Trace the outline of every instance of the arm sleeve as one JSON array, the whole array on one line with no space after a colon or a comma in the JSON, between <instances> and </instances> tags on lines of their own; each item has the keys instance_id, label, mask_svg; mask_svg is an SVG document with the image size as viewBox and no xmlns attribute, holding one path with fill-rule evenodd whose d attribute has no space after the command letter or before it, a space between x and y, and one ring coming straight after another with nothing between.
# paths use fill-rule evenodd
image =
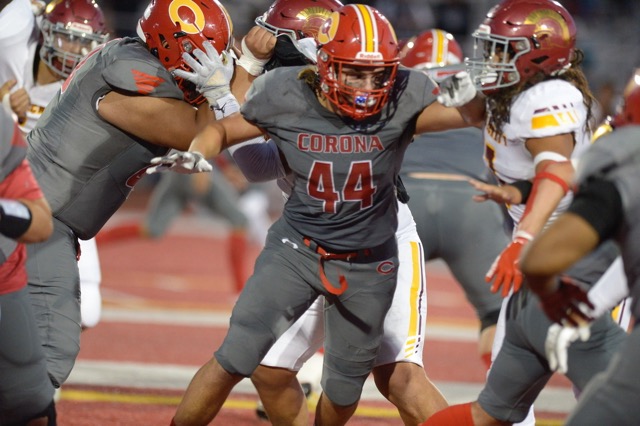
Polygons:
<instances>
[{"instance_id":1,"label":"arm sleeve","mask_svg":"<svg viewBox=\"0 0 640 426\"><path fill-rule=\"evenodd\" d=\"M621 197L617 188L614 183L603 179L594 178L588 180L580 186L568 211L580 216L590 224L595 229L599 236L601 241L605 240L613 236L622 222L623 216L623 210Z\"/></svg>"},{"instance_id":2,"label":"arm sleeve","mask_svg":"<svg viewBox=\"0 0 640 426\"><path fill-rule=\"evenodd\" d=\"M261 137L233 146L228 149L237 165L245 176L250 182L263 182L285 177L287 173L281 159L276 145L272 140L266 141Z\"/></svg>"}]
</instances>

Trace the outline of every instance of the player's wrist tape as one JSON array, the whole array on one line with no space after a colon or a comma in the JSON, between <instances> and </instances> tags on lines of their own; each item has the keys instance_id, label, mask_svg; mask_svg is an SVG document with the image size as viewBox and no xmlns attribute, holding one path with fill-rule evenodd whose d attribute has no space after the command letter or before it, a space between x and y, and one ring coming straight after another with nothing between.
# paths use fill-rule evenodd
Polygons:
<instances>
[{"instance_id":1,"label":"player's wrist tape","mask_svg":"<svg viewBox=\"0 0 640 426\"><path fill-rule=\"evenodd\" d=\"M527 201L531 193L533 185L532 181L526 180L521 180L508 184L514 187L519 191L521 195L521 199L520 204L526 204Z\"/></svg>"},{"instance_id":2,"label":"player's wrist tape","mask_svg":"<svg viewBox=\"0 0 640 426\"><path fill-rule=\"evenodd\" d=\"M265 66L269 59L260 59L256 58L248 48L245 43L245 39L243 37L241 44L241 49L242 53L240 58L237 62L237 64L244 68L247 72L253 76L259 76L263 71Z\"/></svg>"},{"instance_id":3,"label":"player's wrist tape","mask_svg":"<svg viewBox=\"0 0 640 426\"><path fill-rule=\"evenodd\" d=\"M533 240L534 236L530 233L526 231L522 230L518 230L515 234L514 237L514 241L517 240L525 240L529 242Z\"/></svg>"},{"instance_id":4,"label":"player's wrist tape","mask_svg":"<svg viewBox=\"0 0 640 426\"><path fill-rule=\"evenodd\" d=\"M213 103L209 103L214 106L214 110L219 111L222 115L222 117L226 117L240 110L240 106L237 100L233 94L229 93L218 99Z\"/></svg>"},{"instance_id":5,"label":"player's wrist tape","mask_svg":"<svg viewBox=\"0 0 640 426\"><path fill-rule=\"evenodd\" d=\"M15 239L20 237L29 229L32 219L31 212L27 206L19 201L6 199L0 199L0 234L4 235L7 237Z\"/></svg>"}]
</instances>

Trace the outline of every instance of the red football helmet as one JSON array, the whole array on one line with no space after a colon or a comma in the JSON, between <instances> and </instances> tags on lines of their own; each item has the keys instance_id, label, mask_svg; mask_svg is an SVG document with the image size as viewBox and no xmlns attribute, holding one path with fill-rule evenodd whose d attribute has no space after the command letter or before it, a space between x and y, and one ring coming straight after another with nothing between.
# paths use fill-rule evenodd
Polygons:
<instances>
[{"instance_id":1,"label":"red football helmet","mask_svg":"<svg viewBox=\"0 0 640 426\"><path fill-rule=\"evenodd\" d=\"M106 31L106 27L102 10L94 0L54 0L46 6L42 19L41 28L43 39L40 55L41 60L47 64L51 70L65 79L84 56L100 44L106 42L109 36Z\"/></svg>"},{"instance_id":2,"label":"red football helmet","mask_svg":"<svg viewBox=\"0 0 640 426\"><path fill-rule=\"evenodd\" d=\"M332 13L319 30L317 40L319 44L318 57L318 73L320 80L320 87L325 97L340 113L358 120L377 114L387 102L389 93L393 87L399 62L397 38L392 26L382 14L372 7L360 4L349 4ZM354 68L359 71L376 72L374 87L357 87L348 83L348 70Z\"/></svg>"},{"instance_id":3,"label":"red football helmet","mask_svg":"<svg viewBox=\"0 0 640 426\"><path fill-rule=\"evenodd\" d=\"M462 49L451 33L438 29L431 29L423 32L418 35L413 37L406 42L400 52L401 64L408 67L424 71L430 75L437 81L441 80L447 76L455 73L464 70ZM444 67L457 64L461 64L459 69L448 68L442 69Z\"/></svg>"},{"instance_id":4,"label":"red football helmet","mask_svg":"<svg viewBox=\"0 0 640 426\"><path fill-rule=\"evenodd\" d=\"M138 22L137 31L138 35L147 45L152 54L156 56L167 70L172 71L179 69L191 71L190 67L184 63L182 56L183 52L190 53L197 48L204 50L203 42L209 40L219 53L229 49L232 43L232 21L225 8L216 0L152 0L143 15ZM205 101L204 97L196 91L193 84L176 76L176 81L183 92L185 101L193 105L198 105Z\"/></svg>"},{"instance_id":5,"label":"red football helmet","mask_svg":"<svg viewBox=\"0 0 640 426\"><path fill-rule=\"evenodd\" d=\"M557 75L570 67L574 52L576 37L576 28L573 18L561 4L552 0L505 0L490 10L485 20L472 35L475 41L474 57L466 60L472 78L477 88L486 92L499 88L513 85L521 81L525 81L536 74Z\"/></svg>"},{"instance_id":6,"label":"red football helmet","mask_svg":"<svg viewBox=\"0 0 640 426\"><path fill-rule=\"evenodd\" d=\"M628 125L640 125L640 68L637 68L624 90L623 97L623 102L611 122L612 126L615 128Z\"/></svg>"},{"instance_id":7,"label":"red football helmet","mask_svg":"<svg viewBox=\"0 0 640 426\"><path fill-rule=\"evenodd\" d=\"M256 24L272 32L275 36L286 35L295 40L307 37L315 37L320 27L329 16L329 15L344 5L336 0L276 0L266 12L255 20Z\"/></svg>"}]
</instances>

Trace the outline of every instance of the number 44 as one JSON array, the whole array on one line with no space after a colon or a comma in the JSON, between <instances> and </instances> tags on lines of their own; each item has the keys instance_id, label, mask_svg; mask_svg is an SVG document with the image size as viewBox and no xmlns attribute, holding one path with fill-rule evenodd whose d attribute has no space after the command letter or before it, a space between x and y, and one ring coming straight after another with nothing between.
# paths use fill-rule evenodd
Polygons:
<instances>
[{"instance_id":1,"label":"number 44","mask_svg":"<svg viewBox=\"0 0 640 426\"><path fill-rule=\"evenodd\" d=\"M341 192L336 191L333 173L333 162L327 162L315 161L309 174L307 189L308 194L314 198L323 201L323 209L325 213L336 213L337 203L341 201L350 201L359 202L361 210L371 207L373 203L373 195L376 191L376 187L373 183L371 162L367 161L351 162L349 173Z\"/></svg>"}]
</instances>

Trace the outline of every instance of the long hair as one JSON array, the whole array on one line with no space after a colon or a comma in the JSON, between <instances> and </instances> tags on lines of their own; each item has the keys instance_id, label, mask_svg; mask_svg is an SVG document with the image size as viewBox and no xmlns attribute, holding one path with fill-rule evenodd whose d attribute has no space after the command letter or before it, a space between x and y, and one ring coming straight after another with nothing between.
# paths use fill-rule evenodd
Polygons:
<instances>
[{"instance_id":1,"label":"long hair","mask_svg":"<svg viewBox=\"0 0 640 426\"><path fill-rule=\"evenodd\" d=\"M298 75L298 79L302 80L313 90L316 95L320 95L320 83L319 76L317 72L317 68L314 66L309 66L300 71Z\"/></svg>"},{"instance_id":2,"label":"long hair","mask_svg":"<svg viewBox=\"0 0 640 426\"><path fill-rule=\"evenodd\" d=\"M497 91L494 93L487 95L488 107L491 112L491 117L488 124L499 133L502 133L502 127L509 119L511 106L516 96L538 83L549 80L556 79L564 80L575 86L583 94L583 101L587 110L587 114L585 126L585 131L590 132L595 124L592 109L595 102L595 98L590 89L586 78L580 66L584 57L582 50L576 49L574 57L571 62L571 66L564 72L558 75L547 75L543 73L539 73L520 84Z\"/></svg>"}]
</instances>

